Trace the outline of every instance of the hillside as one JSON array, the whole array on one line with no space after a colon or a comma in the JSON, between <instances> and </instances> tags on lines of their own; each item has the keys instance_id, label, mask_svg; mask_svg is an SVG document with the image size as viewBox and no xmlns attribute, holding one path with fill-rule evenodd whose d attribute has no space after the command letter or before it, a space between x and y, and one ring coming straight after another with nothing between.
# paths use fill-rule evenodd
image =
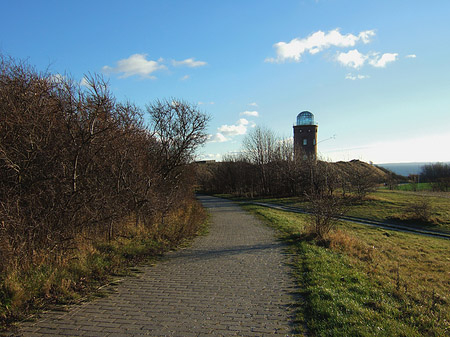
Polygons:
<instances>
[{"instance_id":1,"label":"hillside","mask_svg":"<svg viewBox=\"0 0 450 337\"><path fill-rule=\"evenodd\" d=\"M378 167L359 160L352 160L348 162L339 161L331 164L336 166L339 170L343 171L348 174L352 174L359 173L365 176L372 176L375 180L379 182L383 182L387 181L392 173L389 170Z\"/></svg>"}]
</instances>

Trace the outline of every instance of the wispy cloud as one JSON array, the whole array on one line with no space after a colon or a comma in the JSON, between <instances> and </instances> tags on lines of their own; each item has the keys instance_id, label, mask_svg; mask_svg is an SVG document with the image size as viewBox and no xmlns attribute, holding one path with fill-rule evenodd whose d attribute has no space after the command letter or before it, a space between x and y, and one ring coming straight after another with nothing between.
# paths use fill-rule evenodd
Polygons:
<instances>
[{"instance_id":1,"label":"wispy cloud","mask_svg":"<svg viewBox=\"0 0 450 337\"><path fill-rule=\"evenodd\" d=\"M65 78L66 77L58 73L55 74L52 74L49 78L52 83L60 84L60 83L64 82Z\"/></svg>"},{"instance_id":2,"label":"wispy cloud","mask_svg":"<svg viewBox=\"0 0 450 337\"><path fill-rule=\"evenodd\" d=\"M115 73L122 74L118 77L125 78L137 75L143 78L156 78L151 74L159 70L166 69L165 65L161 64L163 60L161 58L157 61L147 60L147 54L134 54L127 58L117 61L116 66L112 67L107 65L102 68L103 72L108 73Z\"/></svg>"},{"instance_id":3,"label":"wispy cloud","mask_svg":"<svg viewBox=\"0 0 450 337\"><path fill-rule=\"evenodd\" d=\"M89 83L87 79L85 78L87 77L83 77L80 82L80 86L84 87L88 87L89 85Z\"/></svg>"},{"instance_id":4,"label":"wispy cloud","mask_svg":"<svg viewBox=\"0 0 450 337\"><path fill-rule=\"evenodd\" d=\"M207 63L203 61L197 61L193 58L190 58L180 61L173 60L172 63L173 66L185 66L193 68L207 65Z\"/></svg>"},{"instance_id":5,"label":"wispy cloud","mask_svg":"<svg viewBox=\"0 0 450 337\"><path fill-rule=\"evenodd\" d=\"M320 30L312 34L305 38L295 38L288 42L279 42L273 45L275 46L277 57L275 58L267 58L265 62L275 62L282 63L280 62L291 61L300 62L304 53L316 54L323 50L333 46L342 48L347 47L352 47L356 45L356 43L361 42L365 44L369 43L371 39L375 34L374 30L361 31L358 35L348 34L343 35L337 28L326 33Z\"/></svg>"},{"instance_id":6,"label":"wispy cloud","mask_svg":"<svg viewBox=\"0 0 450 337\"><path fill-rule=\"evenodd\" d=\"M248 116L253 117L259 117L259 115L258 111L243 111L245 112L241 112L240 115Z\"/></svg>"},{"instance_id":7,"label":"wispy cloud","mask_svg":"<svg viewBox=\"0 0 450 337\"><path fill-rule=\"evenodd\" d=\"M253 103L250 103L247 105L256 107L259 105L255 102L251 102Z\"/></svg>"},{"instance_id":8,"label":"wispy cloud","mask_svg":"<svg viewBox=\"0 0 450 337\"><path fill-rule=\"evenodd\" d=\"M220 161L222 158L222 154L216 153L210 153L204 154L206 153L199 155L198 160L213 160Z\"/></svg>"},{"instance_id":9,"label":"wispy cloud","mask_svg":"<svg viewBox=\"0 0 450 337\"><path fill-rule=\"evenodd\" d=\"M347 52L338 53L336 58L338 62L347 67L351 67L355 69L361 68L366 62L374 67L380 68L384 68L389 63L396 61L398 58L398 53L385 53L381 55L378 53L361 54L356 48Z\"/></svg>"},{"instance_id":10,"label":"wispy cloud","mask_svg":"<svg viewBox=\"0 0 450 337\"><path fill-rule=\"evenodd\" d=\"M377 53L373 55L369 61L369 64L375 67L382 68L386 67L387 64L396 61L398 58L398 53L385 53L382 55L380 57L378 53Z\"/></svg>"},{"instance_id":11,"label":"wispy cloud","mask_svg":"<svg viewBox=\"0 0 450 337\"><path fill-rule=\"evenodd\" d=\"M204 102L200 101L196 104L201 105L213 105L216 103L212 101L210 102Z\"/></svg>"},{"instance_id":12,"label":"wispy cloud","mask_svg":"<svg viewBox=\"0 0 450 337\"><path fill-rule=\"evenodd\" d=\"M229 139L225 137L222 133L217 133L214 135L210 135L208 138L208 142L214 143L215 142L225 142L229 140Z\"/></svg>"},{"instance_id":13,"label":"wispy cloud","mask_svg":"<svg viewBox=\"0 0 450 337\"><path fill-rule=\"evenodd\" d=\"M119 78L125 78L133 76L139 76L142 78L156 79L154 73L159 70L167 69L169 64L175 67L184 67L195 68L207 65L207 63L203 61L198 61L193 58L189 58L181 61L172 60L170 63L161 58L157 60L151 60L147 59L147 54L133 54L127 58L117 61L115 66L105 65L102 69L103 72L107 74L119 74ZM181 80L187 80L190 75L181 76Z\"/></svg>"},{"instance_id":14,"label":"wispy cloud","mask_svg":"<svg viewBox=\"0 0 450 337\"><path fill-rule=\"evenodd\" d=\"M418 57L414 54L408 54L410 55L406 55L405 58L414 58Z\"/></svg>"},{"instance_id":15,"label":"wispy cloud","mask_svg":"<svg viewBox=\"0 0 450 337\"><path fill-rule=\"evenodd\" d=\"M370 77L366 75L359 75L361 74L354 75L350 73L348 73L345 78L345 79L352 80L360 80L365 79Z\"/></svg>"}]
</instances>

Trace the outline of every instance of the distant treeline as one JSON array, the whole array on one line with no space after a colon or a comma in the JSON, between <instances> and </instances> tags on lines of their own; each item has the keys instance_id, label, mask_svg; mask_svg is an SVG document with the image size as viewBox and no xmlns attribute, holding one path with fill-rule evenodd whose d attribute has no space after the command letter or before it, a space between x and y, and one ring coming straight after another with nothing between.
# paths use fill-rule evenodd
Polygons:
<instances>
[{"instance_id":1,"label":"distant treeline","mask_svg":"<svg viewBox=\"0 0 450 337\"><path fill-rule=\"evenodd\" d=\"M240 154L223 157L223 162L199 164L198 173L198 180L201 190L210 193L225 193L248 197L267 196L293 196L318 195L329 195L338 190L344 195L351 193L361 198L377 184L384 182L388 179L388 174L378 168L359 161L331 163L319 160L301 160L299 156L295 156L292 142L277 138L272 131L257 126L243 141L243 150Z\"/></svg>"},{"instance_id":2,"label":"distant treeline","mask_svg":"<svg viewBox=\"0 0 450 337\"><path fill-rule=\"evenodd\" d=\"M179 210L193 195L194 172L189 164L196 148L207 139L205 130L209 117L190 104L177 100L162 100L148 105L144 110L128 102L122 103L117 101L102 78L95 75L89 76L83 86L65 77L38 72L29 65L0 55L0 273L12 261L17 264L29 263L44 250L53 256L72 249L77 238L83 237L87 240L97 237L114 238L124 219L132 217L138 225L163 227L168 215ZM177 235L183 236L183 228L177 228ZM143 120L147 113L148 126Z\"/></svg>"},{"instance_id":3,"label":"distant treeline","mask_svg":"<svg viewBox=\"0 0 450 337\"><path fill-rule=\"evenodd\" d=\"M420 175L420 181L424 182L428 182L432 184L432 189L439 191L448 191L450 188L450 165L445 163L435 163L431 164L423 165Z\"/></svg>"}]
</instances>

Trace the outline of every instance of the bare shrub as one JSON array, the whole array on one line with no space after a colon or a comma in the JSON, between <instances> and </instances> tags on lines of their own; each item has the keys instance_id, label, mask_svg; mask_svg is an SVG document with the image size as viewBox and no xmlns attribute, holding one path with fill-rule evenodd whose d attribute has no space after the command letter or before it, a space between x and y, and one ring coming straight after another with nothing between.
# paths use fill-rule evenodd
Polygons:
<instances>
[{"instance_id":1,"label":"bare shrub","mask_svg":"<svg viewBox=\"0 0 450 337\"><path fill-rule=\"evenodd\" d=\"M142 110L130 103L119 103L111 93L108 84L101 76L91 75L87 77L87 86L82 87L76 82L64 77L38 72L26 64L0 56L0 250L3 257L12 256L19 265L34 264L40 255L54 258L73 249L75 238L83 232L92 238L112 240L119 231L120 221L134 214L136 227L141 222L153 224L157 214L168 214L182 205L183 200L192 196L193 184L192 171L188 167L196 148L206 140L205 129L209 118L194 106L180 100L160 101L148 107L152 120L152 129L144 124ZM10 262L3 259L2 269Z\"/></svg>"},{"instance_id":2,"label":"bare shrub","mask_svg":"<svg viewBox=\"0 0 450 337\"><path fill-rule=\"evenodd\" d=\"M348 181L350 184L352 190L359 199L363 199L368 193L373 191L377 184L376 177L368 170L363 168L359 168L353 170L348 176Z\"/></svg>"},{"instance_id":3,"label":"bare shrub","mask_svg":"<svg viewBox=\"0 0 450 337\"><path fill-rule=\"evenodd\" d=\"M334 195L313 194L306 196L310 202L309 212L311 213L312 227L312 233L320 240L324 240L327 236L336 226L340 217L345 213L346 207L345 203L343 199Z\"/></svg>"},{"instance_id":4,"label":"bare shrub","mask_svg":"<svg viewBox=\"0 0 450 337\"><path fill-rule=\"evenodd\" d=\"M408 218L412 220L417 220L423 222L429 222L431 218L432 212L432 207L430 201L424 198L413 202L408 206L407 206L405 211Z\"/></svg>"}]
</instances>

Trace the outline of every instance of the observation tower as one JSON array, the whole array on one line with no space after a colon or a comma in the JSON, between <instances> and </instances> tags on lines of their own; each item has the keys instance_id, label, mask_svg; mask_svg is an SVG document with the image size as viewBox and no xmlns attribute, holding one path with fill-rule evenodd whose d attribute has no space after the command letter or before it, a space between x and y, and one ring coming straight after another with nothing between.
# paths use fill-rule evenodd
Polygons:
<instances>
[{"instance_id":1,"label":"observation tower","mask_svg":"<svg viewBox=\"0 0 450 337\"><path fill-rule=\"evenodd\" d=\"M303 160L311 159L315 160L317 156L317 138L318 126L314 120L314 116L311 112L307 111L303 111L297 115L296 123L293 127L294 137L294 157Z\"/></svg>"}]
</instances>

